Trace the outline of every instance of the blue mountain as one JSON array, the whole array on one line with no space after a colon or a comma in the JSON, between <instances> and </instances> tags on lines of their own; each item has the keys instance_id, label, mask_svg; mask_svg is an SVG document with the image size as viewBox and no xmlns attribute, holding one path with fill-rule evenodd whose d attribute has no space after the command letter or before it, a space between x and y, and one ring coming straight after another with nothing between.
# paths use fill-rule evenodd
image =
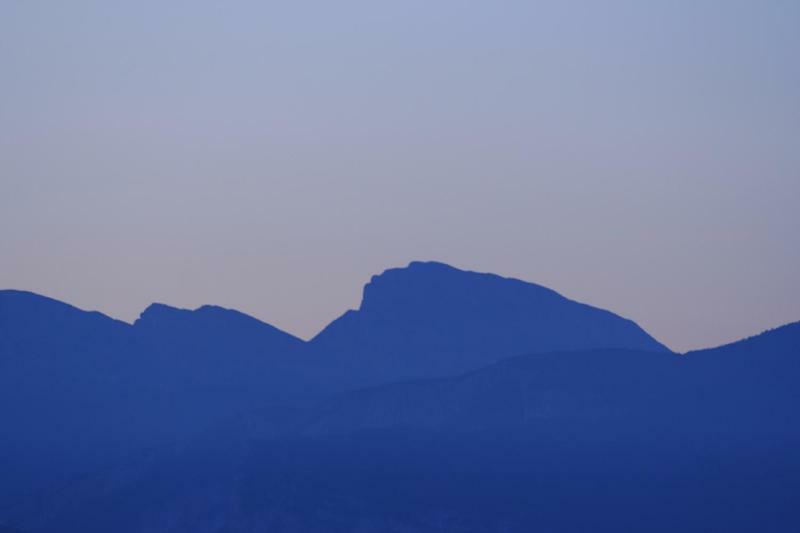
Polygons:
<instances>
[{"instance_id":1,"label":"blue mountain","mask_svg":"<svg viewBox=\"0 0 800 533\"><path fill-rule=\"evenodd\" d=\"M800 521L793 495L800 479L800 392L800 322L725 346L675 355L627 318L568 299L547 288L517 280L459 270L441 263L415 263L372 277L358 310L348 311L308 343L238 311L207 305L191 311L153 303L133 325L28 292L0 290L0 529L30 533L175 531L447 531L795 530Z\"/></svg>"},{"instance_id":2,"label":"blue mountain","mask_svg":"<svg viewBox=\"0 0 800 533\"><path fill-rule=\"evenodd\" d=\"M156 348L178 349L194 353L210 353L217 352L221 358L226 354L257 354L263 357L273 353L290 353L302 348L303 341L273 326L237 311L207 304L195 310L180 309L157 303L149 306L132 325L138 337L148 340Z\"/></svg>"},{"instance_id":3,"label":"blue mountain","mask_svg":"<svg viewBox=\"0 0 800 533\"><path fill-rule=\"evenodd\" d=\"M51 468L38 468L45 479L86 467L81 461L100 462L149 446L187 438L234 417L253 418L283 425L294 408L316 401L333 392L413 378L455 375L516 354L563 349L618 347L667 351L636 325L609 312L573 302L544 287L497 276L462 271L442 264L412 262L407 268L391 269L376 277L365 287L361 309L347 312L308 343L245 314L215 306L186 310L155 303L146 309L133 325L28 292L0 290L0 412L9 436L0 445L27 481L33 464L47 457Z\"/></svg>"},{"instance_id":4,"label":"blue mountain","mask_svg":"<svg viewBox=\"0 0 800 533\"><path fill-rule=\"evenodd\" d=\"M608 311L570 300L550 289L520 280L461 270L438 262L412 262L407 267L390 269L372 278L364 289L360 309L348 311L329 325L310 342L310 351L319 355L313 366L326 368L328 379L339 379L343 385L363 385L403 379L450 376L509 357L527 353L605 348L617 348L666 352L670 351L634 323Z\"/></svg>"},{"instance_id":5,"label":"blue mountain","mask_svg":"<svg viewBox=\"0 0 800 533\"><path fill-rule=\"evenodd\" d=\"M289 365L294 351L303 347L303 341L238 312L207 306L191 312L157 304L152 306L132 325L31 293L19 291L0 291L0 416L3 431L0 452L8 466L0 483L0 505L11 497L3 498L4 491L24 494L26 487L34 487L85 471L143 449L187 439L228 419L274 413L284 397L286 383L294 383Z\"/></svg>"}]
</instances>

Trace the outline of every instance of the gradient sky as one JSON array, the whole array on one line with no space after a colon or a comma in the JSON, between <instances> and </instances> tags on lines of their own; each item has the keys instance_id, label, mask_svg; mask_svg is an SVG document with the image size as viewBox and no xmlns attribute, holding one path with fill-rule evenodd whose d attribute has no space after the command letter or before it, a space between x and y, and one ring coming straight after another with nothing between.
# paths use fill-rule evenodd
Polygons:
<instances>
[{"instance_id":1,"label":"gradient sky","mask_svg":"<svg viewBox=\"0 0 800 533\"><path fill-rule=\"evenodd\" d=\"M677 351L722 343L800 318L800 3L794 0L629 2L513 1L291 2L7 0L0 3L0 287L31 290L131 321L153 300L189 308L208 302L238 309L306 338L346 309L358 305L362 286L374 273L418 259L436 259L464 268L520 277L631 318Z\"/></svg>"}]
</instances>

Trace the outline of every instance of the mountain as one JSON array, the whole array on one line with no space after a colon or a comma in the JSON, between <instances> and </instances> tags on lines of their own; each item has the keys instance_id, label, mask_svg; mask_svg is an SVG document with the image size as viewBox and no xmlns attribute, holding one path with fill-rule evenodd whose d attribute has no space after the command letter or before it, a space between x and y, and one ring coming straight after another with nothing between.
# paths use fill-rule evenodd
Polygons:
<instances>
[{"instance_id":1,"label":"mountain","mask_svg":"<svg viewBox=\"0 0 800 533\"><path fill-rule=\"evenodd\" d=\"M732 343L717 347L687 352L687 356L706 359L717 357L724 358L726 364L736 361L747 361L754 363L754 367L776 371L775 365L782 365L787 364L800 366L800 321L790 323Z\"/></svg>"},{"instance_id":2,"label":"mountain","mask_svg":"<svg viewBox=\"0 0 800 533\"><path fill-rule=\"evenodd\" d=\"M207 306L191 312L162 305L151 305L133 326L94 312L87 312L52 299L22 291L0 291L0 417L3 434L0 451L7 467L0 485L0 507L5 492L22 493L29 488L93 468L145 448L188 439L196 434L232 418L253 416L279 418L288 410L283 403L290 390L300 382L290 359L305 343L277 329L238 312Z\"/></svg>"},{"instance_id":3,"label":"mountain","mask_svg":"<svg viewBox=\"0 0 800 533\"><path fill-rule=\"evenodd\" d=\"M114 422L124 416L113 399L123 388L125 369L135 352L131 326L95 312L87 312L55 300L27 292L0 290L0 420L2 425L0 447L4 470L0 478L0 505L10 500L12 494L24 493L28 489L82 469L76 462L103 453L94 451L95 443L113 443L119 441L110 435L109 429L120 425Z\"/></svg>"},{"instance_id":4,"label":"mountain","mask_svg":"<svg viewBox=\"0 0 800 533\"><path fill-rule=\"evenodd\" d=\"M277 398L296 393L302 376L297 373L295 360L304 347L305 342L271 325L234 310L207 305L194 310L179 309L162 304L151 304L132 326L143 359L151 359L158 374L179 381L172 386L192 388L208 396L216 391L222 395L210 408L214 409L230 395L251 394L246 403L255 405L267 398Z\"/></svg>"},{"instance_id":5,"label":"mountain","mask_svg":"<svg viewBox=\"0 0 800 533\"><path fill-rule=\"evenodd\" d=\"M338 318L308 343L242 313L209 305L191 311L153 303L133 325L31 293L0 290L0 527L28 533L202 531L554 531L795 530L800 520L794 495L800 483L800 393L800 323L790 324L733 344L680 355L671 352L626 318L567 299L538 285L431 263L415 263L375 276L365 288L361 307Z\"/></svg>"},{"instance_id":6,"label":"mountain","mask_svg":"<svg viewBox=\"0 0 800 533\"><path fill-rule=\"evenodd\" d=\"M544 287L494 275L466 272L442 264L413 262L406 268L388 270L366 285L360 310L347 312L308 344L270 325L233 310L207 305L191 311L160 304L150 305L132 325L35 294L21 291L0 291L0 410L8 435L0 450L21 457L50 457L55 471L81 457L117 456L142 447L185 438L232 417L269 417L282 423L293 409L332 392L412 378L455 375L524 352L612 347L667 351L635 324L606 311L575 303Z\"/></svg>"},{"instance_id":7,"label":"mountain","mask_svg":"<svg viewBox=\"0 0 800 533\"><path fill-rule=\"evenodd\" d=\"M372 278L364 289L360 309L347 311L318 334L310 343L310 349L319 355L315 366L323 366L342 383L342 388L406 379L450 376L486 365L505 358L526 353L603 348L619 348L668 352L667 348L655 340L633 322L607 311L572 301L547 288L515 279L460 270L437 262L412 262L405 268L390 269Z\"/></svg>"},{"instance_id":8,"label":"mountain","mask_svg":"<svg viewBox=\"0 0 800 533\"><path fill-rule=\"evenodd\" d=\"M57 361L56 354L61 354L63 358L67 358L67 352L71 351L94 354L104 347L114 346L118 343L127 339L130 332L130 325L110 318L98 312L87 312L62 302L26 291L1 290L0 298L0 364L13 365L35 358L51 358L49 362ZM79 361L67 361L72 364Z\"/></svg>"},{"instance_id":9,"label":"mountain","mask_svg":"<svg viewBox=\"0 0 800 533\"><path fill-rule=\"evenodd\" d=\"M692 385L705 391L703 402L709 409L714 409L723 417L743 428L748 423L753 431L773 431L776 435L787 433L800 434L800 386L800 321L773 329L743 340L715 348L689 352L684 357L691 362L696 382Z\"/></svg>"},{"instance_id":10,"label":"mountain","mask_svg":"<svg viewBox=\"0 0 800 533\"><path fill-rule=\"evenodd\" d=\"M271 353L289 353L302 349L303 341L279 329L240 312L216 306L206 305L192 311L156 303L149 306L133 324L136 334L147 341L154 347L183 350L198 353L240 354L247 353L263 355Z\"/></svg>"},{"instance_id":11,"label":"mountain","mask_svg":"<svg viewBox=\"0 0 800 533\"><path fill-rule=\"evenodd\" d=\"M128 364L133 365L125 380L153 364L153 375L142 379L171 375L184 385L209 379L207 385L261 380L265 394L311 395L413 378L450 376L523 353L602 348L618 348L669 351L634 323L609 312L572 301L545 287L494 275L463 271L440 263L413 262L406 268L389 269L366 284L360 310L346 312L308 343L239 312L209 305L190 311L154 303L131 325L30 293L7 291L1 292L0 364L16 365L25 353L39 353L32 360L69 365L56 373L53 366L42 370L54 377L88 379L103 368L116 375Z\"/></svg>"}]
</instances>

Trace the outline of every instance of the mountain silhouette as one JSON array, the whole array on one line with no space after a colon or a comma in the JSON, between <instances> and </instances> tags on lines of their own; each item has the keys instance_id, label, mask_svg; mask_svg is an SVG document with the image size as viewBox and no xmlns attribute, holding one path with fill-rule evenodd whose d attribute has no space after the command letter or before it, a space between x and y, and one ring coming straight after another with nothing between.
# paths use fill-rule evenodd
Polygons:
<instances>
[{"instance_id":1,"label":"mountain silhouette","mask_svg":"<svg viewBox=\"0 0 800 533\"><path fill-rule=\"evenodd\" d=\"M132 325L25 291L0 291L0 458L0 527L32 533L175 531L507 531L728 530L794 530L800 521L791 492L800 480L800 392L800 323L789 324L728 345L675 355L631 321L604 310L569 300L549 289L523 281L456 269L440 263L415 262L371 278L359 309L346 312L308 343L241 312L208 305L191 311L153 303Z\"/></svg>"},{"instance_id":2,"label":"mountain silhouette","mask_svg":"<svg viewBox=\"0 0 800 533\"><path fill-rule=\"evenodd\" d=\"M600 348L622 348L668 352L667 348L655 340L637 325L608 311L572 301L547 288L515 279L460 270L438 262L412 262L405 268L390 269L372 278L364 289L360 309L348 311L325 328L310 343L310 348L321 355L319 365L326 365L345 383L364 385L394 380L446 376L481 367L504 358L527 353Z\"/></svg>"},{"instance_id":3,"label":"mountain silhouette","mask_svg":"<svg viewBox=\"0 0 800 533\"><path fill-rule=\"evenodd\" d=\"M264 356L274 353L286 354L301 348L304 342L296 337L243 313L217 306L205 305L193 311L176 308L162 304L151 304L133 324L137 335L148 340L156 345L173 348L177 346L190 351L237 353L252 352Z\"/></svg>"},{"instance_id":4,"label":"mountain silhouette","mask_svg":"<svg viewBox=\"0 0 800 533\"><path fill-rule=\"evenodd\" d=\"M87 312L62 302L26 291L2 290L0 294L0 344L3 362L18 361L25 357L69 357L68 352L91 353L104 346L113 345L126 337L130 329L130 325L110 318L98 312Z\"/></svg>"},{"instance_id":5,"label":"mountain silhouette","mask_svg":"<svg viewBox=\"0 0 800 533\"><path fill-rule=\"evenodd\" d=\"M133 325L31 293L19 291L0 291L0 417L3 421L4 438L0 440L0 452L12 466L6 474L7 481L18 475L19 483L33 486L103 464L141 449L188 438L233 417L273 414L279 404L283 412L287 388L297 389L298 378L290 363L293 352L305 343L269 325L235 311L208 306L190 312L158 304L149 307ZM7 486L0 481L0 497Z\"/></svg>"}]
</instances>

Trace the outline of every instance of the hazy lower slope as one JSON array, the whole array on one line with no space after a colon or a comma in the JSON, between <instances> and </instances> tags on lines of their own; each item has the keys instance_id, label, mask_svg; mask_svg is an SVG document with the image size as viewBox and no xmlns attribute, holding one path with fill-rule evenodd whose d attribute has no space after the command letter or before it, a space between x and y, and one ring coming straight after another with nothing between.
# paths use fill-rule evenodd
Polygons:
<instances>
[{"instance_id":1,"label":"hazy lower slope","mask_svg":"<svg viewBox=\"0 0 800 533\"><path fill-rule=\"evenodd\" d=\"M794 530L799 524L795 494L800 487L800 393L800 322L729 345L682 355L672 354L633 323L603 310L572 302L547 289L516 280L460 271L440 264L416 264L385 272L367 285L361 310L347 313L308 344L239 312L208 306L190 312L154 303L133 326L30 293L0 290L0 456L0 525L30 533L282 531L484 531L755 530Z\"/></svg>"},{"instance_id":2,"label":"hazy lower slope","mask_svg":"<svg viewBox=\"0 0 800 533\"><path fill-rule=\"evenodd\" d=\"M393 384L344 394L299 417L295 431L271 440L252 439L246 430L227 427L183 446L139 457L73 482L13 515L11 523L32 533L143 532L327 532L382 531L411 532L556 531L574 533L589 531L794 531L800 524L797 490L800 486L800 439L796 395L799 324L793 324L732 345L689 355L614 349L538 354L512 358L458 377Z\"/></svg>"},{"instance_id":3,"label":"hazy lower slope","mask_svg":"<svg viewBox=\"0 0 800 533\"><path fill-rule=\"evenodd\" d=\"M544 432L485 431L476 433L400 431L270 441L248 453L215 449L205 442L152 457L143 457L64 486L39 501L35 511L9 523L30 533L204 533L237 532L248 533L453 532L460 533L554 531L562 532L677 531L707 532L795 531L800 523L800 509L796 504L800 462L794 450L763 441L743 447L741 442L718 438L711 447L703 437L663 443L658 434L616 433L606 438L595 438L573 426L553 426Z\"/></svg>"},{"instance_id":4,"label":"hazy lower slope","mask_svg":"<svg viewBox=\"0 0 800 533\"><path fill-rule=\"evenodd\" d=\"M800 387L800 323L795 323L722 347L682 355L614 349L535 354L506 359L488 367L454 378L412 381L370 388L342 395L326 404L310 421L305 431L313 433L346 432L369 429L406 428L435 428L484 429L492 427L532 426L549 420L598 421L611 426L652 427L658 424L684 434L700 431L709 426L742 433L768 431L776 434L800 436ZM592 426L594 431L602 431L602 426Z\"/></svg>"},{"instance_id":5,"label":"hazy lower slope","mask_svg":"<svg viewBox=\"0 0 800 533\"><path fill-rule=\"evenodd\" d=\"M514 357L458 377L404 382L369 388L341 395L326 403L309 421L303 431L311 434L342 433L365 430L399 428L454 429L469 430L532 425L549 420L589 420L621 421L644 412L661 417L672 407L686 401L678 395L686 366L680 356L666 353L608 349L602 350L545 353Z\"/></svg>"}]
</instances>

